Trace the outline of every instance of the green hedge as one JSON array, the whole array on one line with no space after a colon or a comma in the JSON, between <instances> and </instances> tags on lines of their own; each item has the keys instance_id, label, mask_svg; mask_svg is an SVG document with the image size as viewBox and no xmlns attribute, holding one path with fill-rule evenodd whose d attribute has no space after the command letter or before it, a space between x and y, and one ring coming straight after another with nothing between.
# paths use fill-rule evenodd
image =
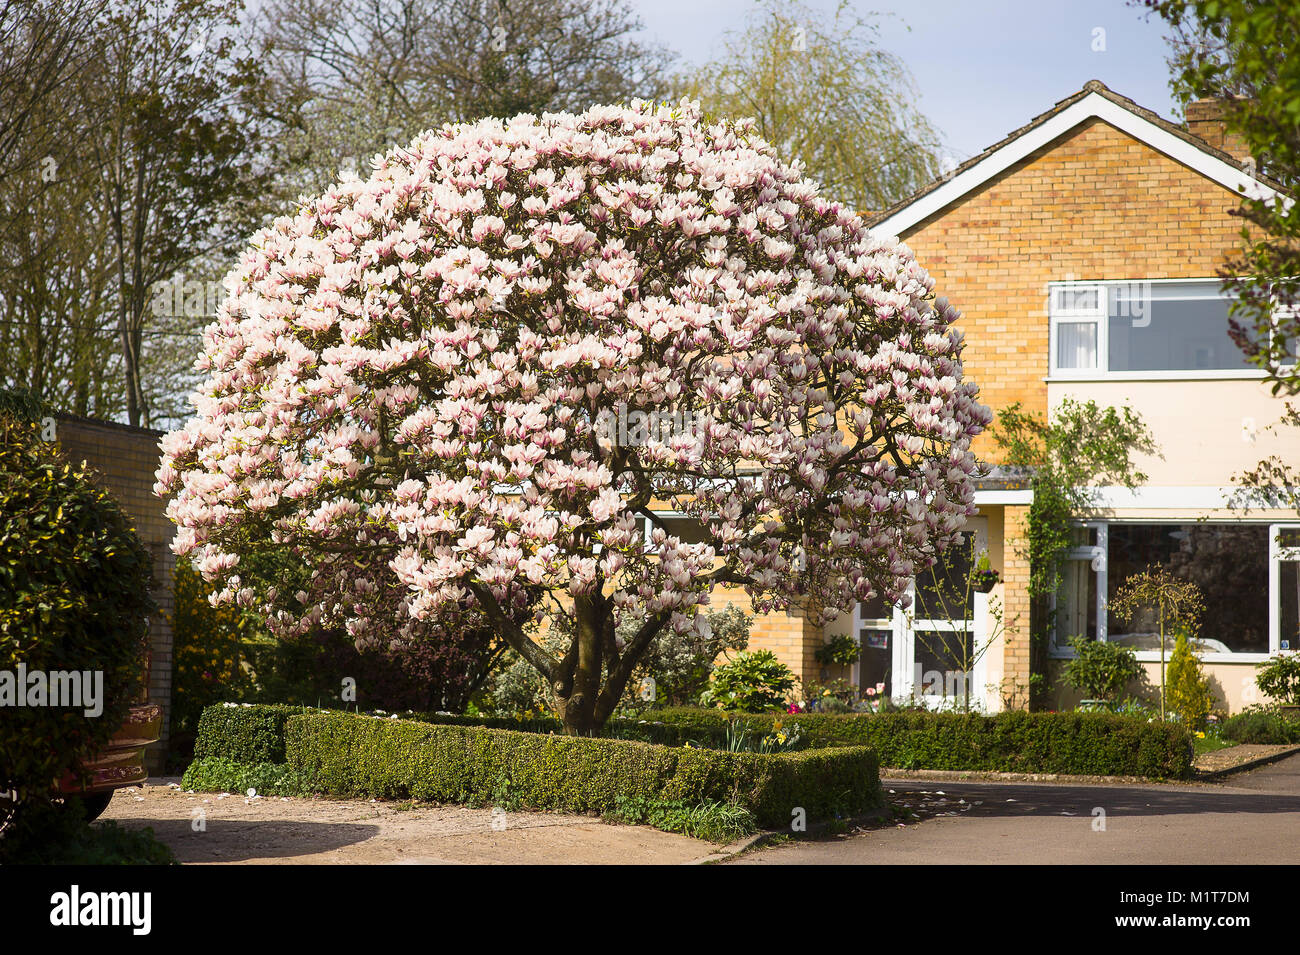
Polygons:
<instances>
[{"instance_id":1,"label":"green hedge","mask_svg":"<svg viewBox=\"0 0 1300 955\"><path fill-rule=\"evenodd\" d=\"M787 827L795 807L802 807L810 820L863 812L883 804L875 753L858 746L768 756L686 747L669 747L624 740L568 737L471 726L436 725L339 713L313 713L291 717L286 726L287 763L320 790L334 795L467 802L504 799L534 809L591 812L613 812L621 800L640 797L698 803L712 800L736 803L750 810L761 825Z\"/></svg>"},{"instance_id":2,"label":"green hedge","mask_svg":"<svg viewBox=\"0 0 1300 955\"><path fill-rule=\"evenodd\" d=\"M1167 779L1187 778L1191 773L1191 736L1179 726L1102 713L1036 713L1010 712L991 715L913 712L862 715L844 714L731 714L703 708L668 708L650 712L645 720L615 720L606 725L606 737L677 746L687 743L719 747L728 720L739 720L755 733L768 734L776 720L798 725L810 748L859 744L876 750L880 765L892 768L1098 775L1128 775ZM218 756L241 762L284 762L284 721L305 711L299 706L214 706L204 712L195 749L195 757ZM481 727L537 733L560 733L560 721L548 718L512 719L412 713L404 719L455 727Z\"/></svg>"},{"instance_id":3,"label":"green hedge","mask_svg":"<svg viewBox=\"0 0 1300 955\"><path fill-rule=\"evenodd\" d=\"M243 763L284 762L284 725L289 717L307 712L303 706L253 704L249 705L218 704L206 708L200 717L194 749L194 758L218 757ZM687 743L715 747L720 745L724 732L721 726L696 727L684 724L629 719L612 721L606 726L605 737L677 746ZM430 713L406 713L401 718L440 725L484 727L547 734L564 732L561 720L552 717L498 718Z\"/></svg>"},{"instance_id":4,"label":"green hedge","mask_svg":"<svg viewBox=\"0 0 1300 955\"><path fill-rule=\"evenodd\" d=\"M304 707L285 705L239 705L217 704L206 708L200 716L194 748L194 759L219 758L239 763L285 763L285 724L289 717L304 713Z\"/></svg>"},{"instance_id":5,"label":"green hedge","mask_svg":"<svg viewBox=\"0 0 1300 955\"><path fill-rule=\"evenodd\" d=\"M1235 715L1227 719L1221 727L1220 735L1224 739L1239 743L1271 745L1300 743L1300 718L1289 717L1281 713L1262 711L1251 711Z\"/></svg>"},{"instance_id":6,"label":"green hedge","mask_svg":"<svg viewBox=\"0 0 1300 955\"><path fill-rule=\"evenodd\" d=\"M726 731L724 726L700 726L662 721L652 712L642 719L611 719L600 732L601 738L629 740L673 746L688 744L718 748L721 744ZM432 713L403 713L400 718L441 725L472 726L528 732L562 734L564 730L562 721L554 717L530 717L526 718L469 716Z\"/></svg>"},{"instance_id":7,"label":"green hedge","mask_svg":"<svg viewBox=\"0 0 1300 955\"><path fill-rule=\"evenodd\" d=\"M1166 779L1188 778L1192 771L1191 735L1181 726L1101 713L1028 713L1015 711L989 715L918 712L871 714L777 714L765 715L731 714L699 708L679 708L654 711L655 719L701 731L723 728L729 719L741 720L752 732L767 733L775 720L798 725L811 746L862 745L875 749L882 766L890 768L1087 775L1127 775Z\"/></svg>"}]
</instances>

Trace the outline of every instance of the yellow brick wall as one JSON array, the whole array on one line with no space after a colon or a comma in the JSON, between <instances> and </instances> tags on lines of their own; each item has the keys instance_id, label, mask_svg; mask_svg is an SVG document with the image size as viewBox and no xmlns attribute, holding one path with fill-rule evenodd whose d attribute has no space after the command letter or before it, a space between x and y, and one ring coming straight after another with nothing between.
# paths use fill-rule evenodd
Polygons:
<instances>
[{"instance_id":1,"label":"yellow brick wall","mask_svg":"<svg viewBox=\"0 0 1300 955\"><path fill-rule=\"evenodd\" d=\"M1010 700L1013 693L1020 707L1027 705L1028 680L1030 673L1030 626L1029 563L1024 554L1029 506L1004 506L1002 515L1003 543L1000 594L1004 630L1001 642L1002 657L1000 667L992 660L990 670L1001 672L1002 694Z\"/></svg>"},{"instance_id":2,"label":"yellow brick wall","mask_svg":"<svg viewBox=\"0 0 1300 955\"><path fill-rule=\"evenodd\" d=\"M1239 204L1234 193L1095 118L1009 168L994 179L901 235L936 281L936 289L964 313L958 325L966 331L965 373L980 385L982 400L996 410L1019 401L1029 410L1046 414L1048 361L1048 281L1213 277L1240 241L1241 220L1227 214ZM981 436L975 447L982 458L995 459L993 441Z\"/></svg>"}]
</instances>

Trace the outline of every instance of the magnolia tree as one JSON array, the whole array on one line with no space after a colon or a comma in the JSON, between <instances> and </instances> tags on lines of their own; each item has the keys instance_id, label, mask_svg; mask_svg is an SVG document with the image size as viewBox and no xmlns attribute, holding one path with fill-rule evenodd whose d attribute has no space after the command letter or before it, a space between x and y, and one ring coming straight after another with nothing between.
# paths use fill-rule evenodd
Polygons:
<instances>
[{"instance_id":1,"label":"magnolia tree","mask_svg":"<svg viewBox=\"0 0 1300 955\"><path fill-rule=\"evenodd\" d=\"M589 733L610 717L637 663L658 633L703 628L711 589L720 583L745 588L757 613L799 607L816 621L877 594L895 601L973 514L972 441L992 417L962 373L956 315L905 246L873 236L854 212L828 199L741 123L708 123L694 104L625 106L444 127L375 159L369 179L348 178L259 234L227 280L228 296L206 334L196 418L165 438L157 488L179 528L174 547L221 587L217 599L264 605L280 633L343 625L357 640L454 639L468 616L485 619L549 682L568 730ZM241 573L241 558L273 551L291 556L285 581ZM564 616L564 653L546 651L540 634Z\"/></svg>"}]
</instances>

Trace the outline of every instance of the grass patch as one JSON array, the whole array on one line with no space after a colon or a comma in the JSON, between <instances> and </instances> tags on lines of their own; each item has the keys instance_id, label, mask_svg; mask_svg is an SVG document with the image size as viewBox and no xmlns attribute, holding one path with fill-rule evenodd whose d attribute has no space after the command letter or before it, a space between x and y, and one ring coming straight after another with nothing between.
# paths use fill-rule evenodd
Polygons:
<instances>
[{"instance_id":1,"label":"grass patch","mask_svg":"<svg viewBox=\"0 0 1300 955\"><path fill-rule=\"evenodd\" d=\"M692 804L679 800L666 800L643 797L619 797L614 808L605 814L605 818L617 822L649 826L666 832L679 833L719 844L727 844L759 831L753 814L743 806L713 800Z\"/></svg>"},{"instance_id":2,"label":"grass patch","mask_svg":"<svg viewBox=\"0 0 1300 955\"><path fill-rule=\"evenodd\" d=\"M1193 745L1194 755L1198 757L1208 753L1238 745L1236 742L1208 735L1203 738L1193 738Z\"/></svg>"}]
</instances>

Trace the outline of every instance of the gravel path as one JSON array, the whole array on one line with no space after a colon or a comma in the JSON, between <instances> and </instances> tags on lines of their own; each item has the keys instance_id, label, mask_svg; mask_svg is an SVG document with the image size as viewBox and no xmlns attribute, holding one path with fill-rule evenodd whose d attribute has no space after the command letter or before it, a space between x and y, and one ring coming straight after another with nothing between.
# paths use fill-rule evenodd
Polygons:
<instances>
[{"instance_id":1,"label":"gravel path","mask_svg":"<svg viewBox=\"0 0 1300 955\"><path fill-rule=\"evenodd\" d=\"M131 828L151 827L157 837L171 847L180 862L188 864L413 864L431 863L574 864L628 863L683 864L698 861L717 849L707 842L643 827L611 825L591 816L512 812L359 800L309 799L182 792L177 780L153 779L144 788L119 790L102 817Z\"/></svg>"}]
</instances>

